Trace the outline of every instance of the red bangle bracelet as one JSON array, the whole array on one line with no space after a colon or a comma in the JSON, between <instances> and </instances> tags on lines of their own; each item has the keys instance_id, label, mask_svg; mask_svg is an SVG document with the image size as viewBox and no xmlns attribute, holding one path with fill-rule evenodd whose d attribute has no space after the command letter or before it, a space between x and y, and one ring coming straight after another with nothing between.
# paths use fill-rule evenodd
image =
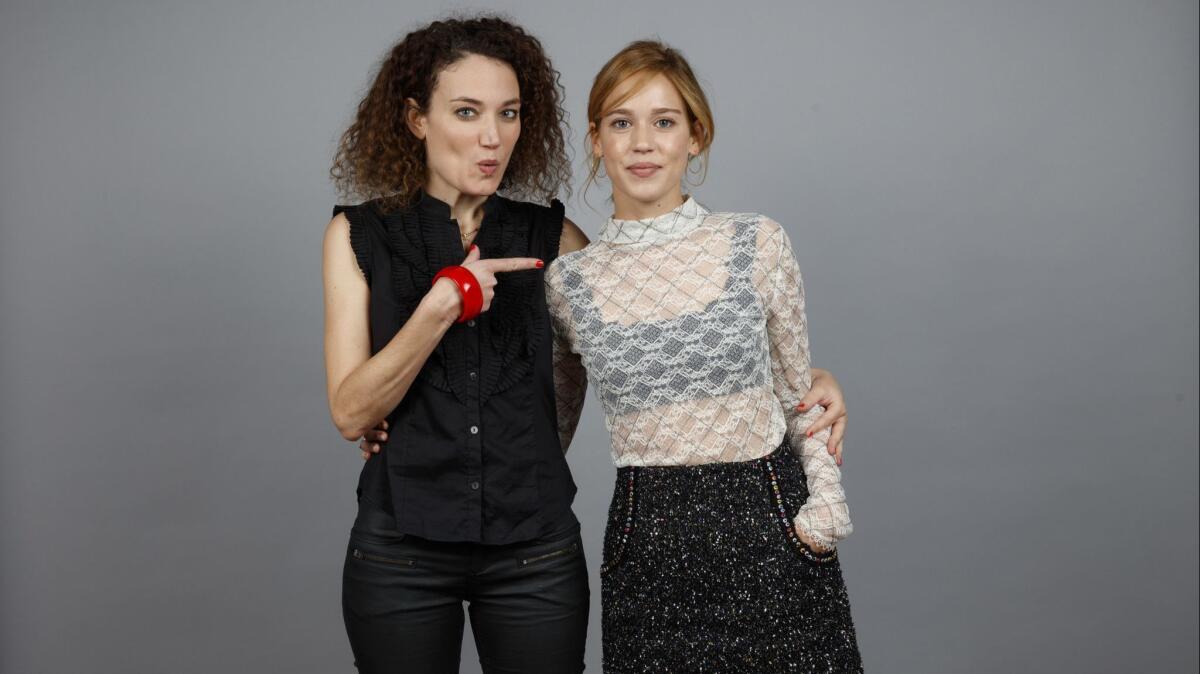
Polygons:
<instances>
[{"instance_id":1,"label":"red bangle bracelet","mask_svg":"<svg viewBox=\"0 0 1200 674\"><path fill-rule=\"evenodd\" d=\"M439 271L432 280L435 284L440 278L447 278L454 282L459 289L463 304L461 313L456 322L461 323L474 318L481 312L483 305L483 298L482 291L476 278L471 271L462 266L448 266Z\"/></svg>"}]
</instances>

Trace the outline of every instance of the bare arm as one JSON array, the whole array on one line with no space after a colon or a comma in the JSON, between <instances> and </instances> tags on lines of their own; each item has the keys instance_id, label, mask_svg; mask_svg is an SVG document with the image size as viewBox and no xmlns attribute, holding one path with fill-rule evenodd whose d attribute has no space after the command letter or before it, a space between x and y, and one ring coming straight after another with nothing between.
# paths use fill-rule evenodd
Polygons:
<instances>
[{"instance_id":1,"label":"bare arm","mask_svg":"<svg viewBox=\"0 0 1200 674\"><path fill-rule=\"evenodd\" d=\"M324 343L328 400L332 418L341 435L348 440L356 440L377 424L399 404L432 351L458 315L460 302L457 288L448 280L441 280L427 293L411 317L384 348L372 357L369 322L369 288L358 267L349 239L349 223L344 214L338 214L327 226L323 243Z\"/></svg>"},{"instance_id":2,"label":"bare arm","mask_svg":"<svg viewBox=\"0 0 1200 674\"><path fill-rule=\"evenodd\" d=\"M559 255L564 255L582 249L591 242L575 223L568 218L564 217L563 226L560 241Z\"/></svg>"},{"instance_id":3,"label":"bare arm","mask_svg":"<svg viewBox=\"0 0 1200 674\"><path fill-rule=\"evenodd\" d=\"M325 347L327 378L327 394L332 418L340 433L348 440L356 440L376 426L400 403L431 353L461 312L462 304L459 290L452 280L441 279L427 292L411 316L383 349L371 357L369 322L369 289L358 268L349 237L350 221L340 213L328 224L323 245L323 276L325 292ZM462 264L474 277L483 299L482 312L490 308L497 283L495 274L542 267L544 262L535 258L504 258L482 259L478 247L473 246Z\"/></svg>"}]
</instances>

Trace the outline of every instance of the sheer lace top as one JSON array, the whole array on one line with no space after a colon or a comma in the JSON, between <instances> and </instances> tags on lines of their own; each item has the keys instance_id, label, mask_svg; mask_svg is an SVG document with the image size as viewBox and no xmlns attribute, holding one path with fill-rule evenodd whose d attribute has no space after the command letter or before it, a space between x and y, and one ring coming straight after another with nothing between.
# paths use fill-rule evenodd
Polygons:
<instances>
[{"instance_id":1,"label":"sheer lace top","mask_svg":"<svg viewBox=\"0 0 1200 674\"><path fill-rule=\"evenodd\" d=\"M785 439L801 455L811 495L795 522L817 542L829 547L852 531L838 467L825 448L828 430L807 438L803 431L824 410L818 406L801 414L794 409L811 385L810 360L802 280L787 234L777 222L756 213L712 213L689 197L681 206L661 216L644 220L607 220L594 243L580 251L559 257L546 269L547 300L555 330L556 391L565 446L574 429L582 401L584 374L591 380L605 411L616 465L680 465L751 460L769 454Z\"/></svg>"}]
</instances>

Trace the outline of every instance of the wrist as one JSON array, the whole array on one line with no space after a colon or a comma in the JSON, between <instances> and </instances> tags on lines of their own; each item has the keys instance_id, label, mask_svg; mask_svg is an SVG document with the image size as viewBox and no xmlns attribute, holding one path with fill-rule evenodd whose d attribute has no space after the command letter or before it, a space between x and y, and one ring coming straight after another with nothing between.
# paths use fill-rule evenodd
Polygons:
<instances>
[{"instance_id":1,"label":"wrist","mask_svg":"<svg viewBox=\"0 0 1200 674\"><path fill-rule=\"evenodd\" d=\"M453 265L442 268L434 277L435 282L445 279L452 281L459 292L460 298L460 314L456 322L465 322L478 316L484 306L484 299L478 279L471 270L462 266Z\"/></svg>"},{"instance_id":2,"label":"wrist","mask_svg":"<svg viewBox=\"0 0 1200 674\"><path fill-rule=\"evenodd\" d=\"M437 320L447 328L455 322L461 314L462 306L462 296L457 286L451 279L441 278L434 283L421 302L434 316Z\"/></svg>"},{"instance_id":3,"label":"wrist","mask_svg":"<svg viewBox=\"0 0 1200 674\"><path fill-rule=\"evenodd\" d=\"M829 556L835 553L836 548L832 541L826 540L825 537L809 530L805 525L802 518L799 516L793 520L793 526L797 537L803 546L813 553L819 556Z\"/></svg>"}]
</instances>

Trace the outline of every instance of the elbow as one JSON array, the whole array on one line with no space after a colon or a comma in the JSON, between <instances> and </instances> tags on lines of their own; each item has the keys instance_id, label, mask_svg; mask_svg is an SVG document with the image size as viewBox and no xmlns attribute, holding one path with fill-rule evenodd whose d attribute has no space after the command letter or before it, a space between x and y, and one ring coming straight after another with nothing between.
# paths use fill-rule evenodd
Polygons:
<instances>
[{"instance_id":1,"label":"elbow","mask_svg":"<svg viewBox=\"0 0 1200 674\"><path fill-rule=\"evenodd\" d=\"M331 407L331 414L332 420L339 433L345 440L353 442L362 437L364 433L363 425L355 416L341 406L336 404Z\"/></svg>"},{"instance_id":2,"label":"elbow","mask_svg":"<svg viewBox=\"0 0 1200 674\"><path fill-rule=\"evenodd\" d=\"M335 416L334 423L339 433L345 440L352 442L363 436L361 431L357 429L357 424L352 424L346 419Z\"/></svg>"}]
</instances>

